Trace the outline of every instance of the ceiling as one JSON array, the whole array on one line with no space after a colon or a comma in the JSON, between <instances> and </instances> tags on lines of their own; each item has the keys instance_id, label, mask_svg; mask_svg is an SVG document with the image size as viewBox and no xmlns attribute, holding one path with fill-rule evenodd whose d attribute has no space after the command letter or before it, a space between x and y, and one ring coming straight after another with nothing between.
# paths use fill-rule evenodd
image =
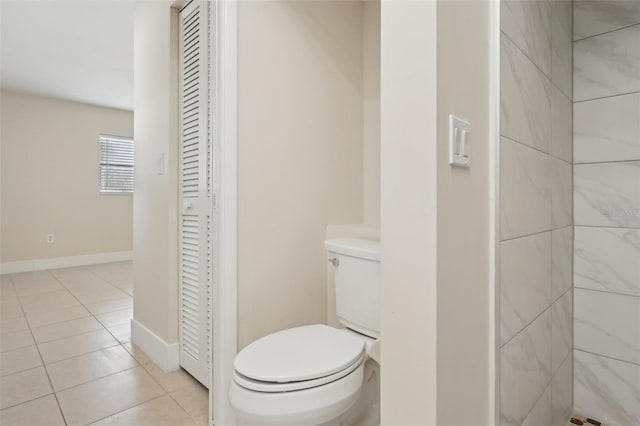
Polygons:
<instances>
[{"instance_id":1,"label":"ceiling","mask_svg":"<svg viewBox=\"0 0 640 426\"><path fill-rule=\"evenodd\" d=\"M1 0L0 5L1 51L0 82L3 89L24 92L128 110L133 110L133 2L113 0L92 1L88 0L62 1L11 1Z\"/></svg>"}]
</instances>

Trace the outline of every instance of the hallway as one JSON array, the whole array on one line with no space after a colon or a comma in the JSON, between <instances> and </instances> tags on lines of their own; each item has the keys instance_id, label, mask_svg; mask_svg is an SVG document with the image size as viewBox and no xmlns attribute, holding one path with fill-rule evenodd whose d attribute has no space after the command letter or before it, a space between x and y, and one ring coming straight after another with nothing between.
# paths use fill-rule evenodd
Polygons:
<instances>
[{"instance_id":1,"label":"hallway","mask_svg":"<svg viewBox=\"0 0 640 426\"><path fill-rule=\"evenodd\" d=\"M0 424L39 426L43 425L207 425L208 391L183 370L165 373L130 342L130 322L133 310L133 267L131 261L7 275L1 276L0 295L1 304L0 365Z\"/></svg>"}]
</instances>

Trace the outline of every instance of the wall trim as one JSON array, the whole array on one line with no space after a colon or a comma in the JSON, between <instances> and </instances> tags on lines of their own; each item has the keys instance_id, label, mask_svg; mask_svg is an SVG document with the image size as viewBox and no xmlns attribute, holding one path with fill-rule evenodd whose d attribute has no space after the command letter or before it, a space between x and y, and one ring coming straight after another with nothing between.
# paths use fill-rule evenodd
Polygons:
<instances>
[{"instance_id":1,"label":"wall trim","mask_svg":"<svg viewBox=\"0 0 640 426\"><path fill-rule=\"evenodd\" d=\"M212 207L217 220L218 243L215 252L214 266L217 272L213 284L213 313L211 317L211 328L213 332L212 364L211 392L209 392L209 423L221 426L232 426L236 424L235 414L227 397L234 370L234 360L237 353L237 172L237 123L238 109L237 90L238 0L212 1L210 11L215 30L211 32L215 68L214 81L217 96L212 97L213 122L218 123L214 141L218 156L217 163L219 188L217 188L219 199Z\"/></svg>"},{"instance_id":2,"label":"wall trim","mask_svg":"<svg viewBox=\"0 0 640 426\"><path fill-rule=\"evenodd\" d=\"M179 353L179 343L168 343L154 333L145 326L135 319L131 319L131 333L132 343L136 344L139 348L143 350L148 357L152 359L154 363L167 372L176 370L180 368Z\"/></svg>"},{"instance_id":3,"label":"wall trim","mask_svg":"<svg viewBox=\"0 0 640 426\"><path fill-rule=\"evenodd\" d=\"M79 266L125 261L133 259L133 251L119 251L117 252L112 252L73 256L38 259L8 262L0 263L0 274L6 274L37 271L49 269L55 269Z\"/></svg>"}]
</instances>

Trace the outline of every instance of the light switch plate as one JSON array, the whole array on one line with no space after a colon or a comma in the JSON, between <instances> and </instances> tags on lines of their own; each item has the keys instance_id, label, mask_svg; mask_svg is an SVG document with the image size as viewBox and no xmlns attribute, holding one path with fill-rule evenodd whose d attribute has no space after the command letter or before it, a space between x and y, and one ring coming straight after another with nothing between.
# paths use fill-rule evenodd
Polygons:
<instances>
[{"instance_id":1,"label":"light switch plate","mask_svg":"<svg viewBox=\"0 0 640 426\"><path fill-rule=\"evenodd\" d=\"M471 163L470 127L470 123L453 115L449 115L449 164L453 166L469 168Z\"/></svg>"}]
</instances>

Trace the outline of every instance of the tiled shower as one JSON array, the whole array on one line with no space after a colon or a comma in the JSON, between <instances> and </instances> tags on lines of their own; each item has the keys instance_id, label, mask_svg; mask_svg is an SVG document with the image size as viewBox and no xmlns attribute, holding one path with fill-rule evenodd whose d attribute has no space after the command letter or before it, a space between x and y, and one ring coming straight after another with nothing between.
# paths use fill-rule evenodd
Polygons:
<instances>
[{"instance_id":1,"label":"tiled shower","mask_svg":"<svg viewBox=\"0 0 640 426\"><path fill-rule=\"evenodd\" d=\"M499 415L501 425L566 426L573 412L597 419L610 426L640 426L640 0L501 0L501 91L499 293L500 332L499 345Z\"/></svg>"},{"instance_id":2,"label":"tiled shower","mask_svg":"<svg viewBox=\"0 0 640 426\"><path fill-rule=\"evenodd\" d=\"M575 221L574 320L574 390L575 412L593 417L610 425L640 425L640 0L599 2L575 1L574 59L574 215Z\"/></svg>"}]
</instances>

